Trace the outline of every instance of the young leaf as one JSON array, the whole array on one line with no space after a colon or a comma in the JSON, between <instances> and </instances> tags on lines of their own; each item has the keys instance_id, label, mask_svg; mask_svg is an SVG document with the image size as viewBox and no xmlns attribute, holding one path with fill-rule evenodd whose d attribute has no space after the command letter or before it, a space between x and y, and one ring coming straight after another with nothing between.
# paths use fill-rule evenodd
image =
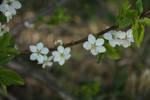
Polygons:
<instances>
[{"instance_id":1,"label":"young leaf","mask_svg":"<svg viewBox=\"0 0 150 100\"><path fill-rule=\"evenodd\" d=\"M24 80L18 75L14 72L10 70L0 69L0 84L7 85L5 86L14 85L18 85L16 84L20 85L24 85Z\"/></svg>"},{"instance_id":2,"label":"young leaf","mask_svg":"<svg viewBox=\"0 0 150 100\"><path fill-rule=\"evenodd\" d=\"M3 94L3 96L6 96L7 92L7 86L5 84L1 83L2 90Z\"/></svg>"},{"instance_id":3,"label":"young leaf","mask_svg":"<svg viewBox=\"0 0 150 100\"><path fill-rule=\"evenodd\" d=\"M150 26L150 19L145 17L146 18L140 19L140 23L142 23L142 24Z\"/></svg>"},{"instance_id":4,"label":"young leaf","mask_svg":"<svg viewBox=\"0 0 150 100\"><path fill-rule=\"evenodd\" d=\"M138 17L138 12L139 11L135 10L130 9L132 10L127 10L126 12L126 16L125 17L129 19L130 19L130 22L131 20L133 24Z\"/></svg>"},{"instance_id":5,"label":"young leaf","mask_svg":"<svg viewBox=\"0 0 150 100\"><path fill-rule=\"evenodd\" d=\"M19 54L19 51L16 50L14 46L14 42L13 39L10 34L6 33L4 35L0 36L0 53L1 51L0 56L0 65L2 65L7 64L11 59L12 61L13 57Z\"/></svg>"},{"instance_id":6,"label":"young leaf","mask_svg":"<svg viewBox=\"0 0 150 100\"><path fill-rule=\"evenodd\" d=\"M138 22L137 20L136 22L132 27L134 40L138 48L139 47L140 47L141 44L143 40L144 36L144 25L143 24Z\"/></svg>"},{"instance_id":7,"label":"young leaf","mask_svg":"<svg viewBox=\"0 0 150 100\"><path fill-rule=\"evenodd\" d=\"M124 18L120 20L119 23L119 27L122 28L129 26L131 24L131 20L127 18Z\"/></svg>"},{"instance_id":8,"label":"young leaf","mask_svg":"<svg viewBox=\"0 0 150 100\"><path fill-rule=\"evenodd\" d=\"M120 10L119 14L118 19L122 19L122 18L125 14L127 10L131 7L131 5L129 1L125 1L127 2L124 2L121 9Z\"/></svg>"},{"instance_id":9,"label":"young leaf","mask_svg":"<svg viewBox=\"0 0 150 100\"><path fill-rule=\"evenodd\" d=\"M134 23L138 16L138 11L130 9L131 5L128 1L124 3L119 13L118 20L117 19L120 28L124 28L127 27L133 23Z\"/></svg>"},{"instance_id":10,"label":"young leaf","mask_svg":"<svg viewBox=\"0 0 150 100\"><path fill-rule=\"evenodd\" d=\"M107 50L106 53L107 57L111 59L117 60L121 58L120 55L119 49L118 51L117 49L112 47L112 46L107 43L105 43L105 46Z\"/></svg>"},{"instance_id":11,"label":"young leaf","mask_svg":"<svg viewBox=\"0 0 150 100\"><path fill-rule=\"evenodd\" d=\"M143 11L143 5L142 0L137 0L136 2L136 6L138 10L138 11L140 15Z\"/></svg>"},{"instance_id":12,"label":"young leaf","mask_svg":"<svg viewBox=\"0 0 150 100\"><path fill-rule=\"evenodd\" d=\"M125 11L129 9L130 9L131 5L131 4L128 0L124 2L121 9Z\"/></svg>"}]
</instances>

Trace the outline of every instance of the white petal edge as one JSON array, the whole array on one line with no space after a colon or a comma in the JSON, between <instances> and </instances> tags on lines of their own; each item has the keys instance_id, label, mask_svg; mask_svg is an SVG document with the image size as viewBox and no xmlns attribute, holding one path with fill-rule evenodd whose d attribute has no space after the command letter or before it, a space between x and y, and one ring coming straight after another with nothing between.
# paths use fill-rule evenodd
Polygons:
<instances>
[{"instance_id":1,"label":"white petal edge","mask_svg":"<svg viewBox=\"0 0 150 100\"><path fill-rule=\"evenodd\" d=\"M104 44L104 39L100 38L96 40L96 45L99 46Z\"/></svg>"},{"instance_id":2,"label":"white petal edge","mask_svg":"<svg viewBox=\"0 0 150 100\"><path fill-rule=\"evenodd\" d=\"M33 52L37 52L37 47L33 45L32 45L30 46L29 47L30 51Z\"/></svg>"},{"instance_id":3,"label":"white petal edge","mask_svg":"<svg viewBox=\"0 0 150 100\"><path fill-rule=\"evenodd\" d=\"M37 44L37 49L40 50L44 47L43 43L41 42Z\"/></svg>"},{"instance_id":4,"label":"white petal edge","mask_svg":"<svg viewBox=\"0 0 150 100\"><path fill-rule=\"evenodd\" d=\"M94 35L90 34L89 33L88 40L91 44L94 44L96 41L96 37L95 39Z\"/></svg>"},{"instance_id":5,"label":"white petal edge","mask_svg":"<svg viewBox=\"0 0 150 100\"><path fill-rule=\"evenodd\" d=\"M37 60L38 55L36 53L32 53L30 56L30 60L33 61Z\"/></svg>"},{"instance_id":6,"label":"white petal edge","mask_svg":"<svg viewBox=\"0 0 150 100\"><path fill-rule=\"evenodd\" d=\"M48 54L49 50L48 48L42 48L41 51L42 54Z\"/></svg>"},{"instance_id":7,"label":"white petal edge","mask_svg":"<svg viewBox=\"0 0 150 100\"><path fill-rule=\"evenodd\" d=\"M91 49L91 45L88 41L83 44L83 48L87 49L85 50L90 50Z\"/></svg>"},{"instance_id":8,"label":"white petal edge","mask_svg":"<svg viewBox=\"0 0 150 100\"><path fill-rule=\"evenodd\" d=\"M57 47L58 52L63 53L64 53L64 47L62 46L58 46L58 49Z\"/></svg>"}]
</instances>

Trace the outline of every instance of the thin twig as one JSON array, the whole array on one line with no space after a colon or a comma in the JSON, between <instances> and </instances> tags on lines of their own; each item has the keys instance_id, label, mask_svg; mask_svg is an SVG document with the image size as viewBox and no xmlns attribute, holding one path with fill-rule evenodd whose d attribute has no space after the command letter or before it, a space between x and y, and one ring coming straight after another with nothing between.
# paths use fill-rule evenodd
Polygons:
<instances>
[{"instance_id":1,"label":"thin twig","mask_svg":"<svg viewBox=\"0 0 150 100\"><path fill-rule=\"evenodd\" d=\"M85 38L75 41L73 41L69 43L64 44L63 46L66 47L70 47L84 42L87 41L88 37L85 37ZM115 30L119 28L119 25L115 25L113 26L112 26L109 28L95 34L95 35L99 35L100 36L112 30ZM140 18L144 17L150 14L150 10L147 11L140 15ZM52 47L54 48L50 48L50 50L55 50L58 48L56 47Z\"/></svg>"}]
</instances>

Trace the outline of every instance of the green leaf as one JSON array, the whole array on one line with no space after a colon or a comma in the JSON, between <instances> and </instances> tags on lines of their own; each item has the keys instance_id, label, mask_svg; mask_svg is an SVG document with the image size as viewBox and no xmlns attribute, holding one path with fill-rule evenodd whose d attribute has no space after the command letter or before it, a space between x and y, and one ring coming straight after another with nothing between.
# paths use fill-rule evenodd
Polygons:
<instances>
[{"instance_id":1,"label":"green leaf","mask_svg":"<svg viewBox=\"0 0 150 100\"><path fill-rule=\"evenodd\" d=\"M131 5L131 4L128 0L124 2L121 9L125 11L129 9L130 9Z\"/></svg>"},{"instance_id":2,"label":"green leaf","mask_svg":"<svg viewBox=\"0 0 150 100\"><path fill-rule=\"evenodd\" d=\"M127 18L125 18L119 21L119 27L122 28L129 26L131 24L131 20Z\"/></svg>"},{"instance_id":3,"label":"green leaf","mask_svg":"<svg viewBox=\"0 0 150 100\"><path fill-rule=\"evenodd\" d=\"M104 53L99 53L98 56L98 61L96 62L100 63L104 58Z\"/></svg>"},{"instance_id":4,"label":"green leaf","mask_svg":"<svg viewBox=\"0 0 150 100\"><path fill-rule=\"evenodd\" d=\"M0 16L0 22L2 23L6 23L7 21L6 17L2 14Z\"/></svg>"},{"instance_id":5,"label":"green leaf","mask_svg":"<svg viewBox=\"0 0 150 100\"><path fill-rule=\"evenodd\" d=\"M150 26L150 19L145 17L146 18L140 19L140 23L142 23L142 24Z\"/></svg>"},{"instance_id":6,"label":"green leaf","mask_svg":"<svg viewBox=\"0 0 150 100\"><path fill-rule=\"evenodd\" d=\"M128 2L125 2L120 10L119 14L117 18L118 23L120 28L124 28L129 26L129 25L133 24L138 17L138 11L131 9L130 10L131 5L130 2L126 1Z\"/></svg>"},{"instance_id":7,"label":"green leaf","mask_svg":"<svg viewBox=\"0 0 150 100\"><path fill-rule=\"evenodd\" d=\"M137 0L136 3L136 7L138 10L138 11L140 15L143 11L143 5L142 0Z\"/></svg>"},{"instance_id":8,"label":"green leaf","mask_svg":"<svg viewBox=\"0 0 150 100\"><path fill-rule=\"evenodd\" d=\"M127 10L126 13L125 17L129 19L130 19L130 22L131 20L133 24L138 17L138 13L137 10Z\"/></svg>"},{"instance_id":9,"label":"green leaf","mask_svg":"<svg viewBox=\"0 0 150 100\"><path fill-rule=\"evenodd\" d=\"M0 65L2 65L6 64L13 59L13 57L19 54L19 51L15 49L14 44L14 43L13 39L11 35L7 33L3 34L5 35L0 36L0 53L1 51L0 56Z\"/></svg>"},{"instance_id":10,"label":"green leaf","mask_svg":"<svg viewBox=\"0 0 150 100\"><path fill-rule=\"evenodd\" d=\"M10 70L0 69L0 83L7 86L12 85L18 85L16 84L20 85L24 85L24 80L18 75L14 72Z\"/></svg>"},{"instance_id":11,"label":"green leaf","mask_svg":"<svg viewBox=\"0 0 150 100\"><path fill-rule=\"evenodd\" d=\"M143 40L144 36L144 32L145 28L144 30L144 25L138 21L136 21L136 22L132 27L134 40L138 48L139 47L140 47L141 44Z\"/></svg>"},{"instance_id":12,"label":"green leaf","mask_svg":"<svg viewBox=\"0 0 150 100\"><path fill-rule=\"evenodd\" d=\"M106 53L107 57L114 60L117 60L121 58L119 50L117 48L113 48L110 44L109 46L109 43L105 43L105 46L107 50Z\"/></svg>"},{"instance_id":13,"label":"green leaf","mask_svg":"<svg viewBox=\"0 0 150 100\"><path fill-rule=\"evenodd\" d=\"M121 9L120 10L118 18L121 19L123 15L124 16L125 15L127 10L130 9L131 5L129 1L125 1L127 2L124 2Z\"/></svg>"},{"instance_id":14,"label":"green leaf","mask_svg":"<svg viewBox=\"0 0 150 100\"><path fill-rule=\"evenodd\" d=\"M1 83L2 90L3 94L3 96L6 96L7 92L7 86L5 84Z\"/></svg>"}]
</instances>

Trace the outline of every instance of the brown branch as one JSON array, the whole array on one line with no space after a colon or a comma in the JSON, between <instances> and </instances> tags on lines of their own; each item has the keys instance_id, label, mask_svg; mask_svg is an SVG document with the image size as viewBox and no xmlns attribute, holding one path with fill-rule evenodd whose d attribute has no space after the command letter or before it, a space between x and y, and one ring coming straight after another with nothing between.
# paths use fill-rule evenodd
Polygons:
<instances>
[{"instance_id":1,"label":"brown branch","mask_svg":"<svg viewBox=\"0 0 150 100\"><path fill-rule=\"evenodd\" d=\"M85 38L75 41L68 43L67 43L62 46L66 47L70 47L84 42L87 41L88 37L85 37ZM100 36L112 30L115 30L119 28L119 26L117 25L113 25L115 26L112 26L109 28L95 34L95 35L99 35ZM149 10L145 12L140 15L140 18L144 17L150 14L150 10ZM55 50L58 48L56 47L52 47L54 48L50 48L50 50Z\"/></svg>"},{"instance_id":2,"label":"brown branch","mask_svg":"<svg viewBox=\"0 0 150 100\"><path fill-rule=\"evenodd\" d=\"M62 46L66 47L71 47L77 45L86 41L87 41L88 37L88 36L85 37L79 40L70 42L71 43L67 43ZM109 28L95 34L96 35L102 36L104 34L112 30L115 30L119 28L119 25L114 25ZM140 18L144 17L148 15L150 15L150 10L147 11L143 13L139 16ZM58 48L56 46L48 49L52 50L51 51L55 50ZM28 53L28 50L27 50L23 52L21 53L24 54Z\"/></svg>"},{"instance_id":3,"label":"brown branch","mask_svg":"<svg viewBox=\"0 0 150 100\"><path fill-rule=\"evenodd\" d=\"M76 45L77 45L86 41L87 41L88 37L87 35L86 37L76 41L73 41L69 43L64 44L63 46L66 47L70 47ZM106 33L107 32L111 31L112 30L116 30L118 27L118 25L113 25L115 26L112 26L109 28L100 32L99 32L94 35L99 35L100 36ZM56 46L52 48L48 48L51 50L56 50L58 48Z\"/></svg>"}]
</instances>

